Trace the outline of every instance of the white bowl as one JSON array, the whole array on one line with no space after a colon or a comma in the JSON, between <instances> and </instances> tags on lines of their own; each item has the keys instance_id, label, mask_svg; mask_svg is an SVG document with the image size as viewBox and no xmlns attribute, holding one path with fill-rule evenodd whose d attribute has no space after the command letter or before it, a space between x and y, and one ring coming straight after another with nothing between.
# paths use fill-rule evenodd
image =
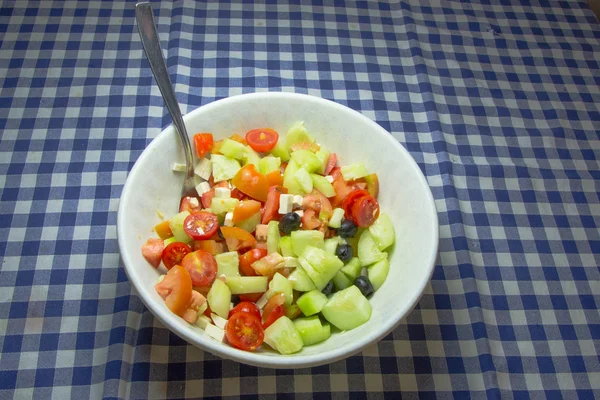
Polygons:
<instances>
[{"instance_id":1,"label":"white bowl","mask_svg":"<svg viewBox=\"0 0 600 400\"><path fill-rule=\"evenodd\" d=\"M183 176L170 170L174 162L184 162L181 146L171 125L155 138L138 159L128 177L121 196L117 222L119 246L127 275L146 306L169 329L190 343L220 357L256 366L278 368L299 368L326 364L351 356L390 333L417 303L432 274L438 246L438 221L432 194L420 169L408 152L384 129L363 115L342 105L312 96L289 93L253 93L226 98L198 108L184 117L190 135L200 132L212 132L217 140L258 127L270 127L283 134L295 121L304 121L308 131L321 143L337 154L342 165L362 161L367 169L378 174L380 185L379 199L381 210L390 216L396 231L396 243L390 254L390 271L385 283L370 299L373 309L370 321L353 330L335 334L325 342L304 348L294 355L281 355L268 349L252 352L242 351L204 336L201 329L191 325L169 311L154 289L159 273L144 260L140 248L148 237L155 236L151 230L158 221L157 210L161 210L169 217L177 212Z\"/></svg>"}]
</instances>

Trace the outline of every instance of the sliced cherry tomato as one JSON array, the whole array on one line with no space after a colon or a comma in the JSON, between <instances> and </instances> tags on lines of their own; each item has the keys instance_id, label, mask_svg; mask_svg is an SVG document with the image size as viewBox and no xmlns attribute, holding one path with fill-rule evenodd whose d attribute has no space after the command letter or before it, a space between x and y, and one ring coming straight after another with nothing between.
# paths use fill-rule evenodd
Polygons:
<instances>
[{"instance_id":1,"label":"sliced cherry tomato","mask_svg":"<svg viewBox=\"0 0 600 400\"><path fill-rule=\"evenodd\" d=\"M369 192L365 190L354 190L347 195L342 204L342 208L343 208L345 212L344 217L347 219L353 220L352 212L352 208L355 202L361 198L365 196L370 196Z\"/></svg>"},{"instance_id":2,"label":"sliced cherry tomato","mask_svg":"<svg viewBox=\"0 0 600 400\"><path fill-rule=\"evenodd\" d=\"M262 293L254 293L240 294L239 297L241 301L247 301L255 303L257 301L261 298L264 293L260 292Z\"/></svg>"},{"instance_id":3,"label":"sliced cherry tomato","mask_svg":"<svg viewBox=\"0 0 600 400\"><path fill-rule=\"evenodd\" d=\"M244 200L248 199L248 196L246 195L238 189L236 188L234 188L231 192L231 196L232 198L236 198L241 201Z\"/></svg>"},{"instance_id":4,"label":"sliced cherry tomato","mask_svg":"<svg viewBox=\"0 0 600 400\"><path fill-rule=\"evenodd\" d=\"M269 188L269 183L266 177L255 169L257 168L252 164L247 164L238 171L232 180L232 184L245 194L253 198L263 202L267 200L267 196Z\"/></svg>"},{"instance_id":5,"label":"sliced cherry tomato","mask_svg":"<svg viewBox=\"0 0 600 400\"><path fill-rule=\"evenodd\" d=\"M201 205L200 200L198 197L192 196L181 197L183 198L180 201L180 206L179 210L180 212L187 211L190 213L201 210Z\"/></svg>"},{"instance_id":6,"label":"sliced cherry tomato","mask_svg":"<svg viewBox=\"0 0 600 400\"><path fill-rule=\"evenodd\" d=\"M331 153L328 159L324 173L325 175L329 175L332 170L336 167L337 161L337 157L336 153Z\"/></svg>"},{"instance_id":7,"label":"sliced cherry tomato","mask_svg":"<svg viewBox=\"0 0 600 400\"><path fill-rule=\"evenodd\" d=\"M229 188L229 184L225 181L219 182L215 184L214 185L214 181L213 180L212 189L202 194L201 200L202 202L202 206L205 208L209 208L215 195L215 189L218 187L225 187ZM211 178L212 180L212 176L211 174ZM210 181L209 179L209 183L210 185Z\"/></svg>"},{"instance_id":8,"label":"sliced cherry tomato","mask_svg":"<svg viewBox=\"0 0 600 400\"><path fill-rule=\"evenodd\" d=\"M225 243L218 241L210 239L211 240L197 240L193 242L193 251L200 250L204 250L208 252L213 255L220 254L226 251Z\"/></svg>"},{"instance_id":9,"label":"sliced cherry tomato","mask_svg":"<svg viewBox=\"0 0 600 400\"><path fill-rule=\"evenodd\" d=\"M221 226L220 229L224 237L228 247L229 251L234 251L247 249L252 248L256 245L256 240L253 235L243 229L236 227L231 227Z\"/></svg>"},{"instance_id":10,"label":"sliced cherry tomato","mask_svg":"<svg viewBox=\"0 0 600 400\"><path fill-rule=\"evenodd\" d=\"M311 193L307 195L303 198L302 206L304 210L311 209L318 213L322 212L328 216L331 216L333 209L329 200L319 191L314 188Z\"/></svg>"},{"instance_id":11,"label":"sliced cherry tomato","mask_svg":"<svg viewBox=\"0 0 600 400\"><path fill-rule=\"evenodd\" d=\"M164 299L167 306L171 311L177 315L182 316L190 303L192 292L192 282L189 274L186 269L178 265L173 268L171 268L162 281L154 286L160 296Z\"/></svg>"},{"instance_id":12,"label":"sliced cherry tomato","mask_svg":"<svg viewBox=\"0 0 600 400\"><path fill-rule=\"evenodd\" d=\"M246 133L246 140L252 149L258 152L267 152L273 149L277 142L279 137L278 133L274 130L269 128L261 128L252 130Z\"/></svg>"},{"instance_id":13,"label":"sliced cherry tomato","mask_svg":"<svg viewBox=\"0 0 600 400\"><path fill-rule=\"evenodd\" d=\"M266 329L267 328L271 325L278 319L283 316L285 316L286 312L285 307L282 305L277 305L267 317L263 323L263 327Z\"/></svg>"},{"instance_id":14,"label":"sliced cherry tomato","mask_svg":"<svg viewBox=\"0 0 600 400\"><path fill-rule=\"evenodd\" d=\"M263 325L265 329L278 319L281 316L285 315L285 309L284 304L285 300L285 296L282 292L277 292L268 301L263 309L262 317Z\"/></svg>"},{"instance_id":15,"label":"sliced cherry tomato","mask_svg":"<svg viewBox=\"0 0 600 400\"><path fill-rule=\"evenodd\" d=\"M306 210L306 212L305 210L301 219L302 223L302 229L305 230L311 230L320 228L323 222L319 220L318 215L314 210L310 209Z\"/></svg>"},{"instance_id":16,"label":"sliced cherry tomato","mask_svg":"<svg viewBox=\"0 0 600 400\"><path fill-rule=\"evenodd\" d=\"M281 194L287 194L288 192L287 188L280 186L271 186L269 189L268 194L263 213L261 223L266 225L270 221L277 218L279 214L278 214L280 199Z\"/></svg>"},{"instance_id":17,"label":"sliced cherry tomato","mask_svg":"<svg viewBox=\"0 0 600 400\"><path fill-rule=\"evenodd\" d=\"M355 202L352 207L352 218L356 225L363 228L369 227L371 225L376 221L379 215L380 211L379 203L377 201L373 196L369 195L362 197Z\"/></svg>"},{"instance_id":18,"label":"sliced cherry tomato","mask_svg":"<svg viewBox=\"0 0 600 400\"><path fill-rule=\"evenodd\" d=\"M217 272L217 263L213 255L206 251L202 250L197 250L186 255L180 264L187 270L191 277L192 282L194 286L205 286L210 284L215 280Z\"/></svg>"},{"instance_id":19,"label":"sliced cherry tomato","mask_svg":"<svg viewBox=\"0 0 600 400\"><path fill-rule=\"evenodd\" d=\"M261 320L251 313L243 312L238 312L229 319L225 328L226 337L231 345L242 350L252 351L259 347L264 342L264 329L261 324Z\"/></svg>"},{"instance_id":20,"label":"sliced cherry tomato","mask_svg":"<svg viewBox=\"0 0 600 400\"><path fill-rule=\"evenodd\" d=\"M271 277L283 267L282 257L278 253L274 252L252 263L252 267L259 275Z\"/></svg>"},{"instance_id":21,"label":"sliced cherry tomato","mask_svg":"<svg viewBox=\"0 0 600 400\"><path fill-rule=\"evenodd\" d=\"M164 242L162 239L154 238L149 238L143 246L142 244L142 254L147 261L155 268L158 268L160 264L162 255L164 248Z\"/></svg>"},{"instance_id":22,"label":"sliced cherry tomato","mask_svg":"<svg viewBox=\"0 0 600 400\"><path fill-rule=\"evenodd\" d=\"M196 322L198 318L198 312L200 308L206 303L206 299L204 295L195 290L192 290L191 298L190 303L187 308L182 317L185 321L192 324Z\"/></svg>"},{"instance_id":23,"label":"sliced cherry tomato","mask_svg":"<svg viewBox=\"0 0 600 400\"><path fill-rule=\"evenodd\" d=\"M163 262L167 269L171 269L174 266L180 264L184 257L193 250L186 244L181 242L173 242L166 246L163 251L161 257Z\"/></svg>"},{"instance_id":24,"label":"sliced cherry tomato","mask_svg":"<svg viewBox=\"0 0 600 400\"><path fill-rule=\"evenodd\" d=\"M309 142L300 142L291 146L291 151L303 150L307 150L317 153L315 152L319 151L320 147L318 144Z\"/></svg>"},{"instance_id":25,"label":"sliced cherry tomato","mask_svg":"<svg viewBox=\"0 0 600 400\"><path fill-rule=\"evenodd\" d=\"M266 256L269 252L265 249L252 249L240 256L239 261L239 266L240 270L244 275L249 276L256 276L257 274L255 270L251 266L254 262Z\"/></svg>"},{"instance_id":26,"label":"sliced cherry tomato","mask_svg":"<svg viewBox=\"0 0 600 400\"><path fill-rule=\"evenodd\" d=\"M164 240L173 236L173 234L171 230L170 225L168 220L165 220L156 225L155 225L154 229L160 238Z\"/></svg>"},{"instance_id":27,"label":"sliced cherry tomato","mask_svg":"<svg viewBox=\"0 0 600 400\"><path fill-rule=\"evenodd\" d=\"M235 141L244 145L247 145L247 143L246 139L236 133L229 138L234 141Z\"/></svg>"},{"instance_id":28,"label":"sliced cherry tomato","mask_svg":"<svg viewBox=\"0 0 600 400\"><path fill-rule=\"evenodd\" d=\"M342 203L349 193L355 190L366 190L368 185L364 178L356 179L358 180L346 181L344 180L339 167L335 167L330 173L334 180L332 184L336 194L332 199L331 202L334 207L339 207Z\"/></svg>"},{"instance_id":29,"label":"sliced cherry tomato","mask_svg":"<svg viewBox=\"0 0 600 400\"><path fill-rule=\"evenodd\" d=\"M214 139L212 134L208 133L199 133L194 136L194 141L197 154L199 158L203 158L207 153L211 152L214 146Z\"/></svg>"},{"instance_id":30,"label":"sliced cherry tomato","mask_svg":"<svg viewBox=\"0 0 600 400\"><path fill-rule=\"evenodd\" d=\"M247 301L242 301L232 309L231 309L229 313L228 318L230 318L235 314L239 312L246 312L251 314L255 316L260 319L261 317L260 311L258 307L257 307L255 303Z\"/></svg>"},{"instance_id":31,"label":"sliced cherry tomato","mask_svg":"<svg viewBox=\"0 0 600 400\"><path fill-rule=\"evenodd\" d=\"M276 170L266 175L266 177L268 181L270 186L282 186L283 184L283 177L279 170Z\"/></svg>"},{"instance_id":32,"label":"sliced cherry tomato","mask_svg":"<svg viewBox=\"0 0 600 400\"><path fill-rule=\"evenodd\" d=\"M217 216L211 212L205 211L198 211L189 215L185 218L183 226L186 233L195 240L201 240L208 239L216 233L219 225Z\"/></svg>"},{"instance_id":33,"label":"sliced cherry tomato","mask_svg":"<svg viewBox=\"0 0 600 400\"><path fill-rule=\"evenodd\" d=\"M255 200L245 200L238 203L235 207L233 213L233 222L234 224L240 221L242 221L251 217L260 211L261 207L261 203Z\"/></svg>"}]
</instances>

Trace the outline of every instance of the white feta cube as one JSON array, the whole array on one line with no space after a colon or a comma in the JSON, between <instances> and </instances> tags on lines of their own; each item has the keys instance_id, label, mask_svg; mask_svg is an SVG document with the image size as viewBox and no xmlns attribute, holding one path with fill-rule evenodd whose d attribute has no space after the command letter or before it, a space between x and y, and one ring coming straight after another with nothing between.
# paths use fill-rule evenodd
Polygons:
<instances>
[{"instance_id":1,"label":"white feta cube","mask_svg":"<svg viewBox=\"0 0 600 400\"><path fill-rule=\"evenodd\" d=\"M191 197L189 200L189 204L192 208L196 208L200 206L200 204L199 200L195 197Z\"/></svg>"},{"instance_id":2,"label":"white feta cube","mask_svg":"<svg viewBox=\"0 0 600 400\"><path fill-rule=\"evenodd\" d=\"M173 171L178 172L185 172L186 170L186 164L178 163L174 163L172 169Z\"/></svg>"},{"instance_id":3,"label":"white feta cube","mask_svg":"<svg viewBox=\"0 0 600 400\"><path fill-rule=\"evenodd\" d=\"M255 236L258 242L259 241L265 241L267 240L268 230L268 225L264 224L258 224L255 229Z\"/></svg>"},{"instance_id":4,"label":"white feta cube","mask_svg":"<svg viewBox=\"0 0 600 400\"><path fill-rule=\"evenodd\" d=\"M279 214L286 214L292 211L293 209L293 195L289 194L282 194L280 197L280 204L279 211L278 209Z\"/></svg>"},{"instance_id":5,"label":"white feta cube","mask_svg":"<svg viewBox=\"0 0 600 400\"><path fill-rule=\"evenodd\" d=\"M205 180L209 180L212 173L212 165L209 159L205 158L203 158L196 167L194 171L196 175L200 176L201 178Z\"/></svg>"},{"instance_id":6,"label":"white feta cube","mask_svg":"<svg viewBox=\"0 0 600 400\"><path fill-rule=\"evenodd\" d=\"M233 213L231 212L227 212L225 216L224 223L224 225L228 227L232 227L234 226L233 219Z\"/></svg>"},{"instance_id":7,"label":"white feta cube","mask_svg":"<svg viewBox=\"0 0 600 400\"><path fill-rule=\"evenodd\" d=\"M206 335L220 342L223 342L225 337L225 331L222 329L214 325L210 324L208 324L205 329L205 335Z\"/></svg>"},{"instance_id":8,"label":"white feta cube","mask_svg":"<svg viewBox=\"0 0 600 400\"><path fill-rule=\"evenodd\" d=\"M334 180L333 176L329 175L326 175L325 177L329 183L333 183L334 181Z\"/></svg>"},{"instance_id":9,"label":"white feta cube","mask_svg":"<svg viewBox=\"0 0 600 400\"><path fill-rule=\"evenodd\" d=\"M217 187L216 189L215 187L215 197L218 198L230 198L231 196L231 190L228 188L221 187Z\"/></svg>"},{"instance_id":10,"label":"white feta cube","mask_svg":"<svg viewBox=\"0 0 600 400\"><path fill-rule=\"evenodd\" d=\"M222 329L225 329L225 325L227 324L227 320L214 313L211 313L211 316L212 320L216 326Z\"/></svg>"},{"instance_id":11,"label":"white feta cube","mask_svg":"<svg viewBox=\"0 0 600 400\"><path fill-rule=\"evenodd\" d=\"M202 182L196 186L196 190L199 195L202 196L202 194L203 194L211 190L210 184L207 182Z\"/></svg>"},{"instance_id":12,"label":"white feta cube","mask_svg":"<svg viewBox=\"0 0 600 400\"><path fill-rule=\"evenodd\" d=\"M294 209L303 207L302 206L303 200L303 197L299 195L294 195L293 198L293 207Z\"/></svg>"}]
</instances>

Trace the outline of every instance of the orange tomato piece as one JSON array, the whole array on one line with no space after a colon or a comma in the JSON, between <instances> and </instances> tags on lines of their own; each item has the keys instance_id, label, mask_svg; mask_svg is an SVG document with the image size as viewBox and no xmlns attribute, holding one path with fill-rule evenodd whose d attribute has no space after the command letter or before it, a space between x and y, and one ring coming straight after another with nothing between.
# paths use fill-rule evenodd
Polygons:
<instances>
[{"instance_id":1,"label":"orange tomato piece","mask_svg":"<svg viewBox=\"0 0 600 400\"><path fill-rule=\"evenodd\" d=\"M212 133L199 133L194 136L194 142L197 154L199 158L202 158L213 149L214 143L214 139Z\"/></svg>"},{"instance_id":2,"label":"orange tomato piece","mask_svg":"<svg viewBox=\"0 0 600 400\"><path fill-rule=\"evenodd\" d=\"M235 207L233 213L233 222L234 224L240 221L242 221L251 217L261 210L261 203L255 200L243 200L238 203Z\"/></svg>"},{"instance_id":3,"label":"orange tomato piece","mask_svg":"<svg viewBox=\"0 0 600 400\"><path fill-rule=\"evenodd\" d=\"M262 202L266 201L270 185L266 177L255 169L257 168L252 164L247 164L239 170L232 180L232 184L242 192L249 196Z\"/></svg>"},{"instance_id":4,"label":"orange tomato piece","mask_svg":"<svg viewBox=\"0 0 600 400\"><path fill-rule=\"evenodd\" d=\"M233 251L252 248L256 245L257 242L253 235L243 229L236 227L229 227L223 226L219 228L225 239L229 251Z\"/></svg>"},{"instance_id":5,"label":"orange tomato piece","mask_svg":"<svg viewBox=\"0 0 600 400\"><path fill-rule=\"evenodd\" d=\"M235 141L244 145L247 145L247 142L245 138L241 136L236 133L234 133L230 138L230 139Z\"/></svg>"},{"instance_id":6,"label":"orange tomato piece","mask_svg":"<svg viewBox=\"0 0 600 400\"><path fill-rule=\"evenodd\" d=\"M223 143L223 140L218 140L220 141L215 141L211 152L213 154L220 154L220 149Z\"/></svg>"},{"instance_id":7,"label":"orange tomato piece","mask_svg":"<svg viewBox=\"0 0 600 400\"><path fill-rule=\"evenodd\" d=\"M268 181L270 186L283 186L283 177L279 170L273 171L270 173L266 175L267 181Z\"/></svg>"},{"instance_id":8,"label":"orange tomato piece","mask_svg":"<svg viewBox=\"0 0 600 400\"><path fill-rule=\"evenodd\" d=\"M167 306L172 312L179 316L183 315L187 309L192 296L192 280L187 270L181 266L177 265L171 268L163 280L155 286L155 288L160 296L164 299Z\"/></svg>"},{"instance_id":9,"label":"orange tomato piece","mask_svg":"<svg viewBox=\"0 0 600 400\"><path fill-rule=\"evenodd\" d=\"M208 252L213 255L220 254L226 251L225 245L224 243L209 239L210 240L198 240L193 242L193 251L200 250L204 250Z\"/></svg>"},{"instance_id":10,"label":"orange tomato piece","mask_svg":"<svg viewBox=\"0 0 600 400\"><path fill-rule=\"evenodd\" d=\"M173 236L173 232L172 232L169 224L169 220L165 220L154 227L155 232L157 233L160 238L164 240Z\"/></svg>"}]
</instances>

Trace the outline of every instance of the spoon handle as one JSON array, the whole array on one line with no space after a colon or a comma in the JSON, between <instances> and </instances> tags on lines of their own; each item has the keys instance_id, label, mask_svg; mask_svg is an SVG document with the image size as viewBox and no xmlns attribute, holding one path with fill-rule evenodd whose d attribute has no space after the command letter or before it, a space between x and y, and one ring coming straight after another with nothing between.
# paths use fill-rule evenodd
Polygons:
<instances>
[{"instance_id":1,"label":"spoon handle","mask_svg":"<svg viewBox=\"0 0 600 400\"><path fill-rule=\"evenodd\" d=\"M192 152L189 138L168 72L161 48L151 4L146 2L136 4L136 19L143 47L147 58L150 64L151 69L161 93L166 106L183 146L186 163L186 168L187 176L190 177L194 175L193 168Z\"/></svg>"}]
</instances>

